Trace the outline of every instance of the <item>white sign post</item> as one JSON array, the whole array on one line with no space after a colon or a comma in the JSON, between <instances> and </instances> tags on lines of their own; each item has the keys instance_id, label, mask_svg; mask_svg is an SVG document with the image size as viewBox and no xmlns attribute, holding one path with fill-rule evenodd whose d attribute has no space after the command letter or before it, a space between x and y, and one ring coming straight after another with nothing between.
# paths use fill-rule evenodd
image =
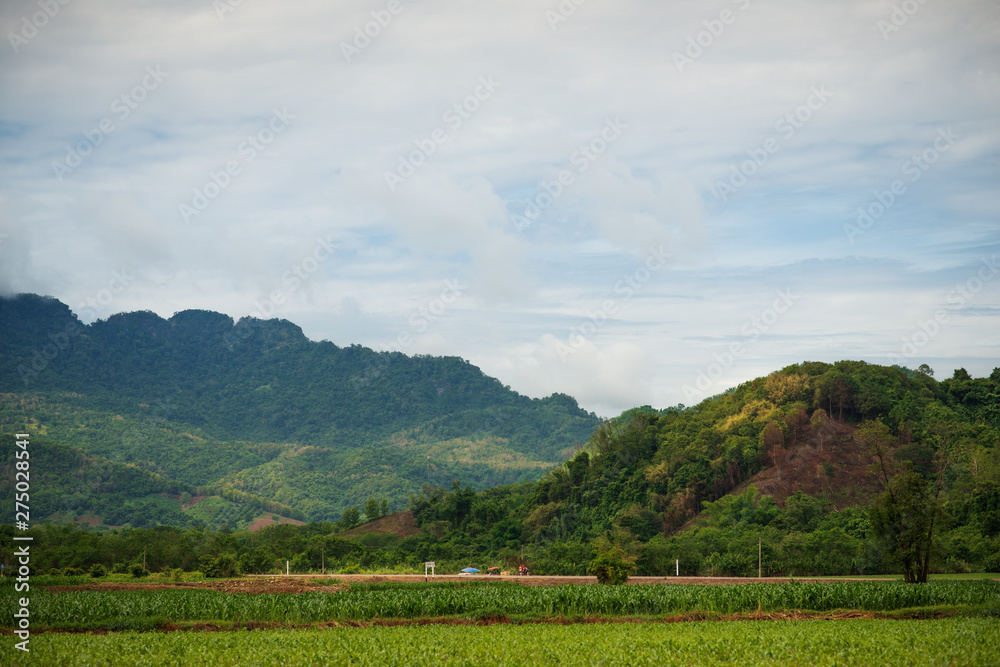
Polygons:
<instances>
[{"instance_id":1,"label":"white sign post","mask_svg":"<svg viewBox=\"0 0 1000 667\"><path fill-rule=\"evenodd\" d=\"M433 579L434 575L435 562L431 561L425 563L425 582L427 581L428 571L430 569L430 575Z\"/></svg>"}]
</instances>

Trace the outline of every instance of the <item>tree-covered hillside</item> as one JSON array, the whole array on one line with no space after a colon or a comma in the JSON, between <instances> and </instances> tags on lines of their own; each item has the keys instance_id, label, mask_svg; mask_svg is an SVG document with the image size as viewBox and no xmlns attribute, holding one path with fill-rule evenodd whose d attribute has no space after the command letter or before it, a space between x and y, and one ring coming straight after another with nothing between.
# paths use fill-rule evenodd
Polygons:
<instances>
[{"instance_id":1,"label":"tree-covered hillside","mask_svg":"<svg viewBox=\"0 0 1000 667\"><path fill-rule=\"evenodd\" d=\"M87 532L45 527L32 531L49 567L123 566L138 561L148 547L155 568L197 568L218 558L253 572L277 571L288 559L294 571L355 571L359 568L417 568L426 560L436 561L440 572L495 565L512 569L524 561L536 574L586 574L596 555L613 545L639 575L687 574L756 576L758 563L764 576L906 573L916 581L925 562L930 572L1000 571L1000 442L998 417L1000 370L977 380L962 371L938 383L927 368L916 371L851 362L833 364L808 363L792 366L686 409L635 409L598 428L582 451L541 479L477 491L459 484L427 485L409 500L410 517L394 517L393 523L409 527L404 535L387 534L380 523L353 528L359 513L341 522L267 528L254 534L156 528L108 533L98 538Z\"/></svg>"},{"instance_id":2,"label":"tree-covered hillside","mask_svg":"<svg viewBox=\"0 0 1000 667\"><path fill-rule=\"evenodd\" d=\"M534 484L486 490L427 488L410 502L418 521L433 536L419 553L431 559L467 559L483 552L511 556L523 545L531 545L537 566L546 571L583 574L599 535L609 535L637 558L640 573L664 573L677 557L686 573L755 574L758 539L762 540L767 572L832 573L899 571L907 561L914 569L931 539L932 568L1000 568L1000 388L1000 368L988 378L973 379L963 370L938 383L926 367L919 371L854 362L800 364L749 382L689 409L633 410L599 428L581 453ZM766 481L773 496L760 492Z\"/></svg>"},{"instance_id":3,"label":"tree-covered hillside","mask_svg":"<svg viewBox=\"0 0 1000 667\"><path fill-rule=\"evenodd\" d=\"M298 327L286 321L246 318L235 323L226 315L205 311L183 311L166 320L150 312L125 313L85 326L59 301L30 294L0 300L0 432L22 430L191 485L214 485L261 495L292 505L314 520L331 520L371 496L391 498L398 507L425 482L448 483L457 478L477 488L532 479L571 455L600 421L563 394L535 400L518 394L462 359L380 353L355 345L345 348L306 339Z\"/></svg>"},{"instance_id":4,"label":"tree-covered hillside","mask_svg":"<svg viewBox=\"0 0 1000 667\"><path fill-rule=\"evenodd\" d=\"M216 533L200 529L121 531L97 539L83 532L42 527L34 533L49 557L45 567L87 567L97 561L109 567L136 561L148 546L158 567L199 567L204 558L239 562L249 572L273 571L289 559L295 572L318 570L323 562L331 571L400 566L416 570L422 561L437 561L439 571L456 571L471 564L515 567L523 561L537 574L585 574L597 553L613 545L640 575L684 574L756 575L760 549L762 574L787 576L901 573L916 581L922 572L1000 571L1000 369L987 378L971 378L963 370L938 383L928 367L915 371L851 362L797 364L686 409L635 409L597 428L581 452L540 479L476 491L459 483L427 484L410 498L406 535L387 534L380 528L353 527L360 518L357 509L341 522L267 528L257 533ZM299 460L285 468L307 475L311 452L282 451L257 472L290 456ZM267 490L267 498L284 487L279 474L269 484L245 474L230 482ZM392 465L392 450L372 450L369 468ZM475 446L448 442L464 458L476 455ZM56 544L78 544L71 552L60 552Z\"/></svg>"}]
</instances>

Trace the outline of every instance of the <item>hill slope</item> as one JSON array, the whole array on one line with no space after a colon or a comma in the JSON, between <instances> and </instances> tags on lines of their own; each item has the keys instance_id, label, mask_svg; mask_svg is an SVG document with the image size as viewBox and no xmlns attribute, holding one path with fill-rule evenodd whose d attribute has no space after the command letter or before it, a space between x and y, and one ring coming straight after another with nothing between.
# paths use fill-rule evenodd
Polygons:
<instances>
[{"instance_id":1,"label":"hill slope","mask_svg":"<svg viewBox=\"0 0 1000 667\"><path fill-rule=\"evenodd\" d=\"M117 547L120 561L135 561L149 544L163 567L196 567L200 556L234 551L241 561L276 570L290 560L294 571L388 568L418 571L424 561L436 561L439 572L486 564L513 567L525 561L536 574L585 574L598 549L614 543L635 560L637 574L655 575L682 574L756 576L759 552L764 576L901 573L897 534L873 530L882 483L871 471L871 434L881 434L889 466L903 472L911 488L933 491L941 481L941 497L923 496L937 508L932 572L1000 571L1000 369L987 378L973 379L962 371L939 383L926 372L852 362L797 364L684 410L639 408L601 426L576 456L538 480L477 491L457 484L428 484L410 499L409 509L343 532L347 525L274 526L252 534L150 529L130 533L128 546L120 535L76 532L41 527L33 533L54 566L87 566ZM71 540L80 546L69 553L55 547ZM918 503L907 509L912 517L924 511ZM459 454L463 460L477 451L474 447ZM308 461L308 450L291 457ZM290 454L283 450L268 466Z\"/></svg>"},{"instance_id":2,"label":"hill slope","mask_svg":"<svg viewBox=\"0 0 1000 667\"><path fill-rule=\"evenodd\" d=\"M371 496L386 497L398 505L425 482L447 483L456 478L477 488L535 478L570 455L600 421L563 394L536 400L517 394L464 360L375 352L357 345L341 348L329 342L310 342L296 325L280 320L233 319L210 311L183 311L166 320L148 312L125 313L85 326L59 301L30 294L0 300L0 399L0 431L25 430L115 461L132 463L163 476L191 485L220 485L299 506L311 520L332 519Z\"/></svg>"},{"instance_id":3,"label":"hill slope","mask_svg":"<svg viewBox=\"0 0 1000 667\"><path fill-rule=\"evenodd\" d=\"M858 430L859 424L885 424L892 468L917 472L930 489L939 477L941 462L946 460L938 526L951 537L955 562L981 567L1000 549L1000 368L988 378L974 379L962 371L939 383L930 374L855 362L797 364L684 410L635 409L602 426L578 455L534 484L479 492L427 488L411 505L420 525L439 532L447 546L435 545L435 553L448 553L460 561L476 553L465 546L472 540L499 553L533 543L537 565L549 572L583 573L594 537L610 530L641 554L640 571L660 573L678 557L685 572L755 575L758 538L771 553L772 570L823 573L892 571L887 547L871 534L867 506L884 488L869 468L874 459Z\"/></svg>"}]
</instances>

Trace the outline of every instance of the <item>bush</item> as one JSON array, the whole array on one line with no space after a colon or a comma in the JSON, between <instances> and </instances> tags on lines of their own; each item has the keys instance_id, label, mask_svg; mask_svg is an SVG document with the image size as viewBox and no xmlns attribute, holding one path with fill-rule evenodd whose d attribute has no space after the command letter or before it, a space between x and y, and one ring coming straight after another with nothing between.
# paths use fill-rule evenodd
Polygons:
<instances>
[{"instance_id":1,"label":"bush","mask_svg":"<svg viewBox=\"0 0 1000 667\"><path fill-rule=\"evenodd\" d=\"M237 560L235 555L230 553L218 555L216 562L216 568L218 572L218 576L227 578L238 576L239 572Z\"/></svg>"},{"instance_id":2,"label":"bush","mask_svg":"<svg viewBox=\"0 0 1000 667\"><path fill-rule=\"evenodd\" d=\"M983 571L990 573L1000 573L1000 553L996 553L984 560L983 565Z\"/></svg>"},{"instance_id":3,"label":"bush","mask_svg":"<svg viewBox=\"0 0 1000 667\"><path fill-rule=\"evenodd\" d=\"M251 552L244 552L239 558L239 571L244 574L265 574L271 570L273 559L265 552L259 550L255 550Z\"/></svg>"},{"instance_id":4,"label":"bush","mask_svg":"<svg viewBox=\"0 0 1000 667\"><path fill-rule=\"evenodd\" d=\"M144 568L141 564L134 564L129 568L129 572L133 578L140 578L149 575L149 571Z\"/></svg>"},{"instance_id":5,"label":"bush","mask_svg":"<svg viewBox=\"0 0 1000 667\"><path fill-rule=\"evenodd\" d=\"M232 554L222 554L217 557L207 556L203 556L199 562L200 569L206 578L226 578L238 575L238 569L236 557Z\"/></svg>"},{"instance_id":6,"label":"bush","mask_svg":"<svg viewBox=\"0 0 1000 667\"><path fill-rule=\"evenodd\" d=\"M588 574L594 574L600 584L625 584L636 567L636 557L629 552L634 550L634 537L627 529L615 528L614 531L607 532L596 539L594 545L597 550L597 556L591 562L587 569Z\"/></svg>"},{"instance_id":7,"label":"bush","mask_svg":"<svg viewBox=\"0 0 1000 667\"><path fill-rule=\"evenodd\" d=\"M106 577L108 573L107 568L103 565L99 563L95 563L89 570L89 576L93 578L101 578Z\"/></svg>"},{"instance_id":8,"label":"bush","mask_svg":"<svg viewBox=\"0 0 1000 667\"><path fill-rule=\"evenodd\" d=\"M593 560L588 568L588 573L596 576L599 584L623 584L627 582L630 574L634 566L621 559L617 559L608 554L602 554Z\"/></svg>"},{"instance_id":9,"label":"bush","mask_svg":"<svg viewBox=\"0 0 1000 667\"><path fill-rule=\"evenodd\" d=\"M75 567L68 567L63 569L62 574L65 576L82 576L86 574L86 573L83 569Z\"/></svg>"}]
</instances>

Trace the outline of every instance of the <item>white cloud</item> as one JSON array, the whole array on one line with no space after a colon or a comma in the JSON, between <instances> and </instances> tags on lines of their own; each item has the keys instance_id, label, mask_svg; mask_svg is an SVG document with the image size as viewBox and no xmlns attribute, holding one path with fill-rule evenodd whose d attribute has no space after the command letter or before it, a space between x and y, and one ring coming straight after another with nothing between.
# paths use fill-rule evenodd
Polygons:
<instances>
[{"instance_id":1,"label":"white cloud","mask_svg":"<svg viewBox=\"0 0 1000 667\"><path fill-rule=\"evenodd\" d=\"M996 187L999 9L986 0L927 3L886 40L875 24L892 10L884 2L652 2L586 3L552 31L544 13L552 4L518 0L494 6L448 0L411 3L349 64L339 47L383 5L243 3L220 19L210 2L173 2L68 4L16 52L0 49L0 292L31 291L54 295L76 308L105 290L115 271L128 270L136 279L97 313L149 308L164 315L195 306L246 316L277 289L288 293L274 314L298 322L315 338L382 346L407 327L411 311L434 298L444 280L461 279L469 288L458 304L413 343L412 352L457 353L528 394L567 390L591 409L612 412L633 403L674 404L684 399L680 387L709 363L717 346L767 303L775 289L791 287L810 294L716 384L722 385L805 358L862 358L879 363L983 256L995 254L1000 200ZM940 367L955 364L986 373L994 366L997 290L993 283L923 351ZM569 363L553 362L545 341L562 339L634 269L649 247L664 244L675 256ZM853 245L842 229L945 126L962 137ZM773 136L781 147L724 203L713 194L713 185ZM566 168L575 180L528 228L518 231L510 218ZM234 158L241 171L199 215L185 222L177 210ZM737 18L681 73L672 57L726 8ZM383 176L440 126L448 136L394 192ZM629 126L582 174L574 169L573 154L616 117ZM332 237L338 251L293 291L282 277L312 251L316 237ZM51 166L106 118L116 125L61 182ZM241 142L265 129L276 108L295 115L289 126L249 160L240 155ZM156 66L169 74L123 119L111 107ZM788 137L775 125L802 105L817 85L833 95ZM484 76L500 85L455 127L444 116L474 92ZM0 24L5 35L38 9L32 0L0 4Z\"/></svg>"}]
</instances>

